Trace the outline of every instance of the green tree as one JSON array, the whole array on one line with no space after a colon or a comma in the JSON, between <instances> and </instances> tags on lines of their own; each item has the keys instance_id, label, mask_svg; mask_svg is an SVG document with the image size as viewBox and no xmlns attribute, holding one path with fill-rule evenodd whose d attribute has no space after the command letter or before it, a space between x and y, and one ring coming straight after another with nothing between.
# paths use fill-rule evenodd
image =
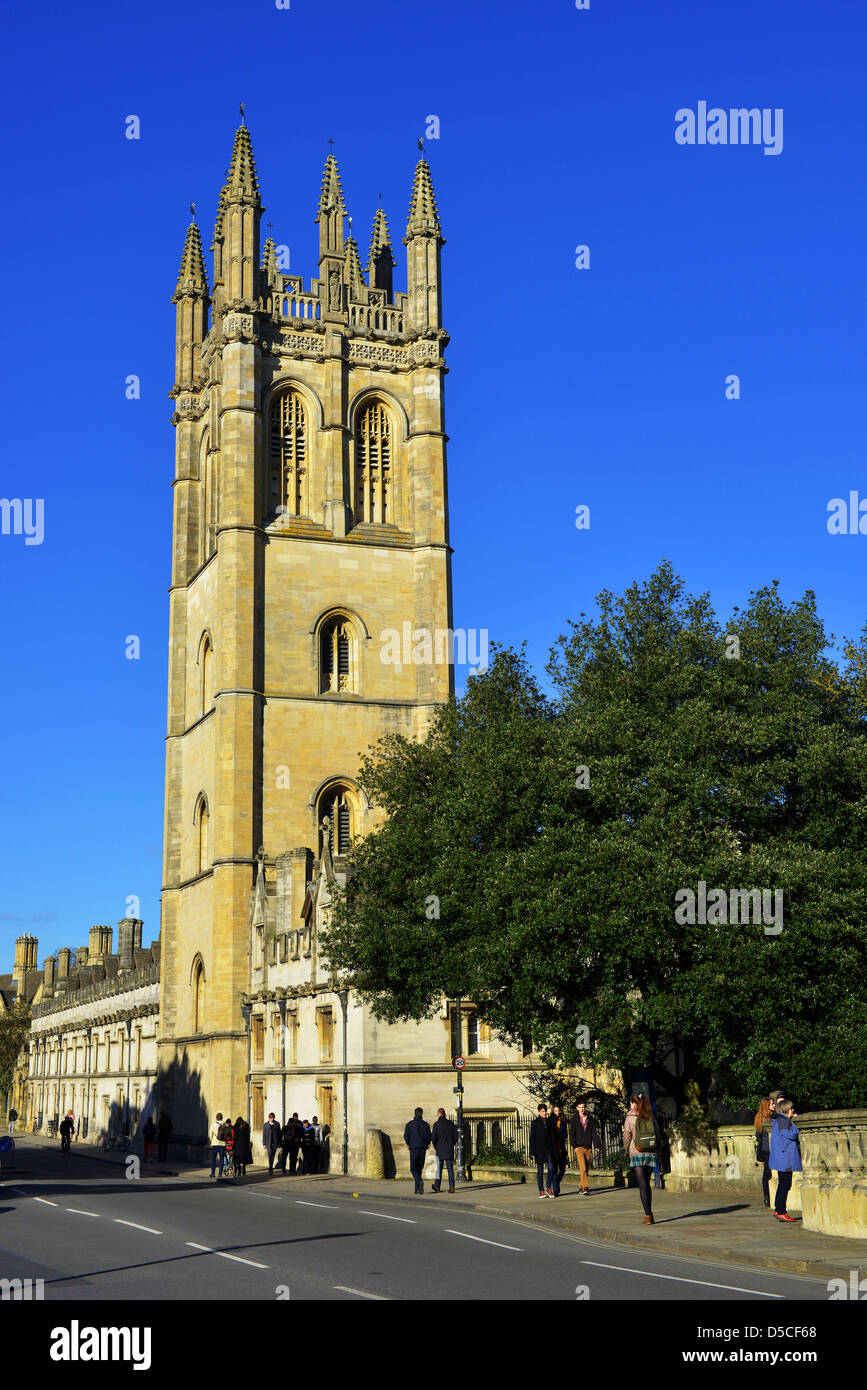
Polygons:
<instances>
[{"instance_id":1,"label":"green tree","mask_svg":"<svg viewBox=\"0 0 867 1390\"><path fill-rule=\"evenodd\" d=\"M25 1000L16 1000L7 1011L0 1014L0 1096L9 1094L12 1089L15 1069L22 1048L28 1039L30 1027L30 1008Z\"/></svg>"},{"instance_id":2,"label":"green tree","mask_svg":"<svg viewBox=\"0 0 867 1390\"><path fill-rule=\"evenodd\" d=\"M612 1067L647 1066L682 1102L684 1081L697 1080L704 1095L714 1072L722 1101L748 1105L779 1080L799 1097L800 1107L860 1103L867 1042L863 1028L867 891L867 706L859 680L865 645L848 644L843 675L827 656L829 645L811 593L785 606L774 583L752 594L747 609L720 623L707 596L691 596L666 562L646 583L599 596L599 618L579 621L557 642L548 668L557 698L547 698L521 655L497 650L489 670L470 679L465 696L441 710L424 745L386 739L364 766L362 780L389 820L351 852L352 875L325 948L384 1019L420 1018L432 1012L442 995L469 997L505 1038L531 1033L551 1063L590 1060ZM702 882L715 889L782 891L782 931L770 936L759 923L678 921L678 895ZM665 1062L673 1038L686 1056L685 1074L673 1077ZM440 918L424 916L434 900Z\"/></svg>"}]
</instances>

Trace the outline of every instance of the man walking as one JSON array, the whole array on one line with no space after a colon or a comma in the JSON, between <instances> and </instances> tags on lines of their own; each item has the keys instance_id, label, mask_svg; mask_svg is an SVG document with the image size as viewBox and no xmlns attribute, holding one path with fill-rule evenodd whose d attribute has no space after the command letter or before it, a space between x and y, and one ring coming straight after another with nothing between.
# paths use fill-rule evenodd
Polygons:
<instances>
[{"instance_id":1,"label":"man walking","mask_svg":"<svg viewBox=\"0 0 867 1390\"><path fill-rule=\"evenodd\" d=\"M424 1190L422 1176L426 1150L431 1141L431 1128L423 1118L423 1111L421 1107L416 1107L414 1117L405 1127L404 1138L410 1152L410 1168L415 1184L415 1195L423 1194Z\"/></svg>"},{"instance_id":2,"label":"man walking","mask_svg":"<svg viewBox=\"0 0 867 1390\"><path fill-rule=\"evenodd\" d=\"M172 1129L172 1122L163 1110L160 1117L157 1127L158 1149L158 1162L163 1163L167 1161L168 1153L168 1147Z\"/></svg>"},{"instance_id":3,"label":"man walking","mask_svg":"<svg viewBox=\"0 0 867 1390\"><path fill-rule=\"evenodd\" d=\"M323 1141L323 1129L318 1120L318 1116L314 1114L312 1118L311 1127L313 1133L310 1151L310 1171L316 1173L320 1171Z\"/></svg>"},{"instance_id":4,"label":"man walking","mask_svg":"<svg viewBox=\"0 0 867 1390\"><path fill-rule=\"evenodd\" d=\"M228 1136L228 1131L223 1119L223 1112L217 1112L209 1131L209 1139L211 1146L211 1167L210 1178L216 1177L218 1182L223 1178L227 1164L227 1150L226 1143Z\"/></svg>"},{"instance_id":5,"label":"man walking","mask_svg":"<svg viewBox=\"0 0 867 1390\"><path fill-rule=\"evenodd\" d=\"M548 1108L544 1103L537 1106L537 1118L533 1120L530 1128L529 1145L530 1159L536 1163L537 1173L537 1182L540 1198L552 1197L553 1165L549 1147ZM547 1186L545 1186L545 1172L547 1168Z\"/></svg>"},{"instance_id":6,"label":"man walking","mask_svg":"<svg viewBox=\"0 0 867 1390\"><path fill-rule=\"evenodd\" d=\"M593 1150L599 1151L600 1146L595 1118L587 1113L585 1101L580 1101L570 1123L570 1141L579 1171L579 1190L582 1195L589 1195L589 1166Z\"/></svg>"},{"instance_id":7,"label":"man walking","mask_svg":"<svg viewBox=\"0 0 867 1390\"><path fill-rule=\"evenodd\" d=\"M11 1108L8 1113L8 1134L13 1136L15 1128L15 1124L18 1117L17 1109Z\"/></svg>"},{"instance_id":8,"label":"man walking","mask_svg":"<svg viewBox=\"0 0 867 1390\"><path fill-rule=\"evenodd\" d=\"M457 1126L446 1118L444 1109L440 1107L437 1112L437 1116L431 1136L436 1158L435 1178L432 1187L432 1192L440 1192L442 1173L444 1162L447 1170L449 1184L448 1193L455 1193L454 1154L457 1138Z\"/></svg>"},{"instance_id":9,"label":"man walking","mask_svg":"<svg viewBox=\"0 0 867 1390\"><path fill-rule=\"evenodd\" d=\"M286 1173L287 1156L290 1164L289 1175L295 1175L301 1138L301 1127L297 1112L293 1112L291 1119L284 1124L282 1131L281 1170Z\"/></svg>"},{"instance_id":10,"label":"man walking","mask_svg":"<svg viewBox=\"0 0 867 1390\"><path fill-rule=\"evenodd\" d=\"M270 1112L267 1121L263 1127L262 1136L262 1143L268 1157L268 1173L272 1176L275 1159L281 1148L282 1136L281 1127L276 1124L274 1112Z\"/></svg>"}]
</instances>

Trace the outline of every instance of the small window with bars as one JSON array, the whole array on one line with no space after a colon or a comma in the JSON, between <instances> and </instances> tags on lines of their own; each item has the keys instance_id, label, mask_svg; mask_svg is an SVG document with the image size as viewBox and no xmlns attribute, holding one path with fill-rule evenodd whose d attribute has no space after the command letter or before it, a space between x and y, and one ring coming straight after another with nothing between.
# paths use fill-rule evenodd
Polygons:
<instances>
[{"instance_id":1,"label":"small window with bars","mask_svg":"<svg viewBox=\"0 0 867 1390\"><path fill-rule=\"evenodd\" d=\"M321 806L320 827L327 817L329 825L328 833L329 845L332 855L342 855L348 852L353 829L352 807L348 795L344 789L337 789L324 798ZM320 828L320 854L323 847L322 838L324 831Z\"/></svg>"},{"instance_id":2,"label":"small window with bars","mask_svg":"<svg viewBox=\"0 0 867 1390\"><path fill-rule=\"evenodd\" d=\"M353 637L351 627L346 620L338 618L330 621L323 626L320 638L320 693L335 692L345 692L353 690Z\"/></svg>"}]
</instances>

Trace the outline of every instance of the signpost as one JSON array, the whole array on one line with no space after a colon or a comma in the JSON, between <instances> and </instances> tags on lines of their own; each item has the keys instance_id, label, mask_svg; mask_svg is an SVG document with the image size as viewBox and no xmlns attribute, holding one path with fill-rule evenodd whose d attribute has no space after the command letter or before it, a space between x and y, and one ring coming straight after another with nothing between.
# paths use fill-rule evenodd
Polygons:
<instances>
[{"instance_id":1,"label":"signpost","mask_svg":"<svg viewBox=\"0 0 867 1390\"><path fill-rule=\"evenodd\" d=\"M453 1066L457 1073L458 1084L454 1089L456 1096L457 1140L457 1180L461 1182L465 1181L463 1117L463 1081L462 1074L466 1059L459 1053L453 1059ZM459 1048L462 1044L462 1033L461 1002L459 998L455 1002L456 1016L456 1032Z\"/></svg>"}]
</instances>

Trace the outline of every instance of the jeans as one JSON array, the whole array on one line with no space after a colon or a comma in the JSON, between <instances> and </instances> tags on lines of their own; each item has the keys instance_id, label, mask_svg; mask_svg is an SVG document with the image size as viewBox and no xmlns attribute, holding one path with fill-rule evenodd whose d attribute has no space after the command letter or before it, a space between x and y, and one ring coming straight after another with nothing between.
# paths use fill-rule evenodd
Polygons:
<instances>
[{"instance_id":1,"label":"jeans","mask_svg":"<svg viewBox=\"0 0 867 1390\"><path fill-rule=\"evenodd\" d=\"M275 1149L273 1150L269 1149L267 1152L269 1173L273 1171L275 1161L278 1157L279 1150Z\"/></svg>"},{"instance_id":2,"label":"jeans","mask_svg":"<svg viewBox=\"0 0 867 1390\"><path fill-rule=\"evenodd\" d=\"M792 1171L777 1171L777 1186L774 1204L775 1212L783 1215L786 1211L787 1198L792 1184Z\"/></svg>"},{"instance_id":3,"label":"jeans","mask_svg":"<svg viewBox=\"0 0 867 1390\"><path fill-rule=\"evenodd\" d=\"M296 1142L296 1144L284 1145L281 1152L281 1165L284 1172L286 1172L287 1156L289 1161L289 1174L293 1176L296 1172L299 1146Z\"/></svg>"},{"instance_id":4,"label":"jeans","mask_svg":"<svg viewBox=\"0 0 867 1390\"><path fill-rule=\"evenodd\" d=\"M762 1184L763 1197L768 1206L770 1203L770 1181L771 1171L767 1157L763 1162L763 1168L761 1180Z\"/></svg>"},{"instance_id":5,"label":"jeans","mask_svg":"<svg viewBox=\"0 0 867 1390\"><path fill-rule=\"evenodd\" d=\"M219 1176L222 1177L227 1164L227 1153L225 1144L221 1145L215 1145L211 1147L211 1177L215 1176L215 1170L219 1165Z\"/></svg>"},{"instance_id":6,"label":"jeans","mask_svg":"<svg viewBox=\"0 0 867 1390\"><path fill-rule=\"evenodd\" d=\"M538 1189L541 1194L546 1187L559 1194L559 1185L553 1158L548 1155L544 1160L536 1159ZM544 1177L547 1173L547 1183Z\"/></svg>"},{"instance_id":7,"label":"jeans","mask_svg":"<svg viewBox=\"0 0 867 1390\"><path fill-rule=\"evenodd\" d=\"M8 1128L8 1134L13 1135L14 1133L16 1120L10 1118Z\"/></svg>"},{"instance_id":8,"label":"jeans","mask_svg":"<svg viewBox=\"0 0 867 1390\"><path fill-rule=\"evenodd\" d=\"M423 1190L422 1176L426 1150L423 1148L410 1148L410 1170L415 1182L415 1190L417 1193Z\"/></svg>"},{"instance_id":9,"label":"jeans","mask_svg":"<svg viewBox=\"0 0 867 1390\"><path fill-rule=\"evenodd\" d=\"M448 1175L449 1185L452 1189L455 1185L454 1166L452 1158L442 1158L437 1156L435 1162L435 1183L440 1186L441 1182L443 1166L445 1164Z\"/></svg>"}]
</instances>

